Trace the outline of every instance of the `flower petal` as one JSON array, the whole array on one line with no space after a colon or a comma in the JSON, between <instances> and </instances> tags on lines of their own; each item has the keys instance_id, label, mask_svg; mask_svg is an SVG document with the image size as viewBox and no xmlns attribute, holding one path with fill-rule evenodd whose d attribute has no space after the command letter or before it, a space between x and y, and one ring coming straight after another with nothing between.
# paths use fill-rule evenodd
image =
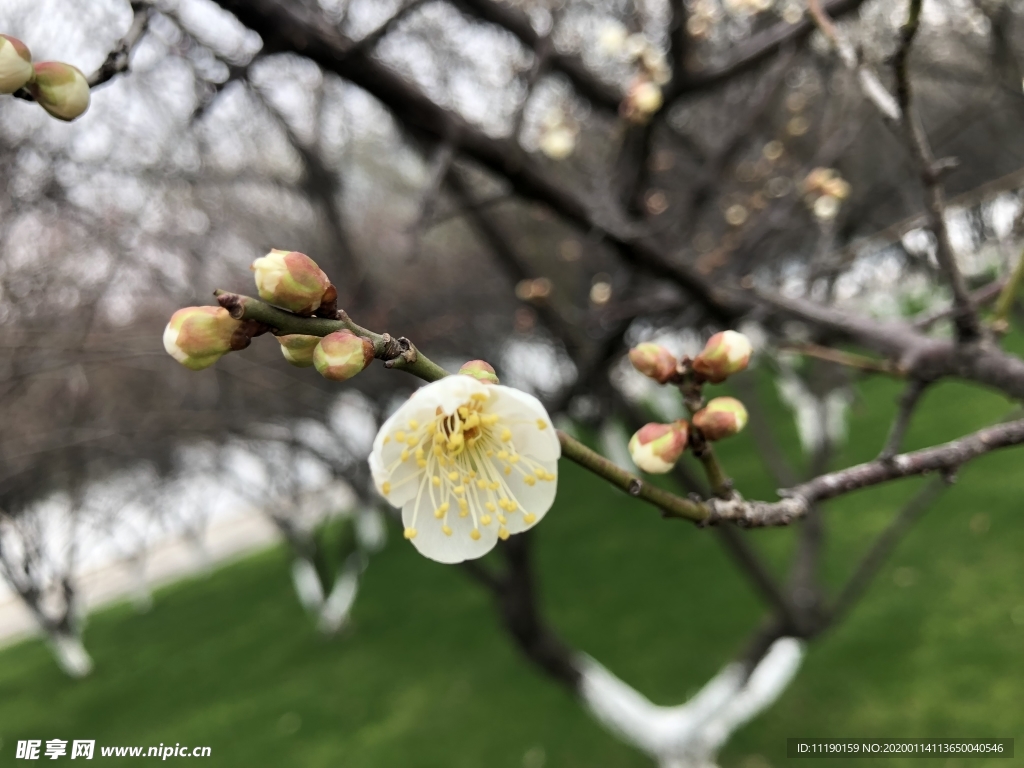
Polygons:
<instances>
[{"instance_id":1,"label":"flower petal","mask_svg":"<svg viewBox=\"0 0 1024 768\"><path fill-rule=\"evenodd\" d=\"M434 511L442 501L436 497L432 500L428 494L422 494L418 501L414 498L403 505L402 516L404 527L416 529L416 534L410 541L421 554L437 562L452 564L481 557L494 548L497 541L498 524L494 520L487 526L479 525L480 539L474 540L470 534L473 529L473 515L459 517L457 498L451 495L447 500L450 506L446 523L434 516ZM451 535L446 535L443 530L445 523L452 530Z\"/></svg>"},{"instance_id":2,"label":"flower petal","mask_svg":"<svg viewBox=\"0 0 1024 768\"><path fill-rule=\"evenodd\" d=\"M507 530L512 534L519 533L536 525L550 509L555 499L557 490L557 480L547 481L538 480L531 486L524 482L522 473L514 471L504 478L518 507L517 512L505 513ZM541 462L543 469L552 474L557 474L557 461ZM532 514L534 518L531 523L526 523L525 514Z\"/></svg>"},{"instance_id":3,"label":"flower petal","mask_svg":"<svg viewBox=\"0 0 1024 768\"><path fill-rule=\"evenodd\" d=\"M512 440L518 452L540 461L555 461L561 456L560 444L549 415L538 399L519 390L498 385L492 387L492 399L487 408L488 412L498 415L503 423L512 431ZM539 423L545 424L544 429L540 428Z\"/></svg>"},{"instance_id":4,"label":"flower petal","mask_svg":"<svg viewBox=\"0 0 1024 768\"><path fill-rule=\"evenodd\" d=\"M432 417L439 406L445 414L453 414L458 407L469 401L474 394L488 393L488 387L476 379L466 375L451 375L417 389L400 411L406 407L415 404L419 407L429 404Z\"/></svg>"}]
</instances>

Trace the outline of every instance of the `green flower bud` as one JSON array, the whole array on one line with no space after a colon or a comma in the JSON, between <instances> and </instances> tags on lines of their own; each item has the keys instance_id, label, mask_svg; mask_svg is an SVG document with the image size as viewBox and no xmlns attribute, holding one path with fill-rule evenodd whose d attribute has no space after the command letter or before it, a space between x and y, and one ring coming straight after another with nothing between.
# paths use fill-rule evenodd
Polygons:
<instances>
[{"instance_id":1,"label":"green flower bud","mask_svg":"<svg viewBox=\"0 0 1024 768\"><path fill-rule=\"evenodd\" d=\"M41 106L52 116L65 121L71 121L83 114L88 108L90 101L90 88L85 76L74 66L61 62L42 62L34 64L34 75L28 86L30 92L37 102Z\"/></svg>"},{"instance_id":2,"label":"green flower bud","mask_svg":"<svg viewBox=\"0 0 1024 768\"><path fill-rule=\"evenodd\" d=\"M24 43L18 39L11 36L0 34L0 94L11 94L28 84L33 75L33 70L30 51Z\"/></svg>"},{"instance_id":3,"label":"green flower bud","mask_svg":"<svg viewBox=\"0 0 1024 768\"><path fill-rule=\"evenodd\" d=\"M676 373L677 365L677 360L668 350L661 346L653 343L641 343L629 351L629 359L636 370L661 384L665 383Z\"/></svg>"},{"instance_id":4,"label":"green flower bud","mask_svg":"<svg viewBox=\"0 0 1024 768\"><path fill-rule=\"evenodd\" d=\"M651 474L663 474L669 472L682 455L688 440L688 425L686 421L681 420L670 424L649 423L636 432L630 440L628 447L633 462L642 470Z\"/></svg>"},{"instance_id":5,"label":"green flower bud","mask_svg":"<svg viewBox=\"0 0 1024 768\"><path fill-rule=\"evenodd\" d=\"M220 307L203 306L183 308L174 313L164 331L163 340L165 350L181 364L193 370L201 370L212 365L232 348L232 339L242 327L242 322L231 317L228 311Z\"/></svg>"},{"instance_id":6,"label":"green flower bud","mask_svg":"<svg viewBox=\"0 0 1024 768\"><path fill-rule=\"evenodd\" d=\"M330 334L320 340L313 354L313 362L318 372L326 378L337 381L344 381L350 379L367 367L374 357L373 345L369 340L358 336L347 330L342 330Z\"/></svg>"},{"instance_id":7,"label":"green flower bud","mask_svg":"<svg viewBox=\"0 0 1024 768\"><path fill-rule=\"evenodd\" d=\"M692 364L693 370L700 374L713 383L724 381L727 377L743 370L747 367L752 351L752 346L746 336L736 331L728 330L716 334L711 337L703 350L694 360Z\"/></svg>"},{"instance_id":8,"label":"green flower bud","mask_svg":"<svg viewBox=\"0 0 1024 768\"><path fill-rule=\"evenodd\" d=\"M733 397L719 397L711 400L706 407L693 416L693 426L701 431L704 437L710 441L716 441L739 433L746 426L748 415L743 403Z\"/></svg>"},{"instance_id":9,"label":"green flower bud","mask_svg":"<svg viewBox=\"0 0 1024 768\"><path fill-rule=\"evenodd\" d=\"M477 379L486 384L498 384L499 380L493 367L485 361L481 360L475 360L465 363L458 372L461 375L467 375Z\"/></svg>"},{"instance_id":10,"label":"green flower bud","mask_svg":"<svg viewBox=\"0 0 1024 768\"><path fill-rule=\"evenodd\" d=\"M291 364L298 367L310 367L314 365L314 352L322 337L299 334L291 334L276 337L280 344L282 353L285 359Z\"/></svg>"},{"instance_id":11,"label":"green flower bud","mask_svg":"<svg viewBox=\"0 0 1024 768\"><path fill-rule=\"evenodd\" d=\"M255 260L251 267L255 274L255 282L261 299L298 314L309 315L319 308L324 296L331 284L329 279L313 260L303 253L273 249L265 256Z\"/></svg>"}]
</instances>

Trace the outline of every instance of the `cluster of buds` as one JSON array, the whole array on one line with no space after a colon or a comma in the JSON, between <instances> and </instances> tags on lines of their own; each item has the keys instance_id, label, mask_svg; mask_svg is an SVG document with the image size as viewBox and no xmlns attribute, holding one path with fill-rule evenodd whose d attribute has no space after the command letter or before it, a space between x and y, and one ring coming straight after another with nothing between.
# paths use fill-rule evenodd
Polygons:
<instances>
[{"instance_id":1,"label":"cluster of buds","mask_svg":"<svg viewBox=\"0 0 1024 768\"><path fill-rule=\"evenodd\" d=\"M74 120L86 111L90 102L90 88L87 80L80 70L66 63L51 61L33 63L30 51L22 41L11 36L0 34L0 94L12 94L25 89L32 99L53 117L66 121Z\"/></svg>"},{"instance_id":2,"label":"cluster of buds","mask_svg":"<svg viewBox=\"0 0 1024 768\"><path fill-rule=\"evenodd\" d=\"M830 221L837 216L842 202L849 196L851 189L850 184L841 177L835 169L819 167L814 169L808 174L803 183L804 197L805 202L819 220L824 221Z\"/></svg>"},{"instance_id":3,"label":"cluster of buds","mask_svg":"<svg viewBox=\"0 0 1024 768\"><path fill-rule=\"evenodd\" d=\"M747 412L742 403L733 397L718 397L703 405L700 391L705 383L720 383L748 366L752 351L751 343L743 334L729 330L712 335L698 357L678 359L665 348L653 343L643 343L629 350L629 358L636 370L660 384L675 384L688 394L687 403L694 412L689 422L681 419L670 424L649 423L633 434L629 444L629 452L635 465L647 473L660 474L669 472L680 458L688 445L698 447L708 441L717 441L739 433L747 423Z\"/></svg>"},{"instance_id":4,"label":"cluster of buds","mask_svg":"<svg viewBox=\"0 0 1024 768\"><path fill-rule=\"evenodd\" d=\"M165 348L170 355L190 369L199 370L210 366L228 352L243 349L248 346L252 338L269 330L267 326L248 320L237 320L228 310L233 308L226 303L223 307L191 307L180 310L173 315L164 333ZM337 318L337 291L326 275L310 257L298 252L274 249L251 264L258 293L265 302L300 316L318 315ZM346 381L365 369L376 355L372 341L343 328L325 336L298 334L283 334L276 337L286 362L298 367L313 367L326 378L337 381Z\"/></svg>"}]
</instances>

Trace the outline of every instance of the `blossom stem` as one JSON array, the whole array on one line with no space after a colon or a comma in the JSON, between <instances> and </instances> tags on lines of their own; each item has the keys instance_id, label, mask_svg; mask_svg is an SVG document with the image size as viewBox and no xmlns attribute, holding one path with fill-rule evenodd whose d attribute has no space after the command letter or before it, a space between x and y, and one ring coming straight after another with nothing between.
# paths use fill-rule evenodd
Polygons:
<instances>
[{"instance_id":1,"label":"blossom stem","mask_svg":"<svg viewBox=\"0 0 1024 768\"><path fill-rule=\"evenodd\" d=\"M423 354L408 339L392 337L388 334L377 334L356 324L342 309L338 311L335 318L311 317L297 315L248 296L218 290L213 293L221 305L237 319L253 320L274 329L276 335L298 334L322 337L343 329L370 340L374 348L374 356L385 361L385 367L403 370L428 382L433 382L450 374Z\"/></svg>"},{"instance_id":2,"label":"blossom stem","mask_svg":"<svg viewBox=\"0 0 1024 768\"><path fill-rule=\"evenodd\" d=\"M661 509L664 516L680 518L702 523L710 516L710 510L703 504L677 495L651 484L645 482L589 448L559 429L557 433L562 449L562 455L599 476L629 494Z\"/></svg>"}]
</instances>

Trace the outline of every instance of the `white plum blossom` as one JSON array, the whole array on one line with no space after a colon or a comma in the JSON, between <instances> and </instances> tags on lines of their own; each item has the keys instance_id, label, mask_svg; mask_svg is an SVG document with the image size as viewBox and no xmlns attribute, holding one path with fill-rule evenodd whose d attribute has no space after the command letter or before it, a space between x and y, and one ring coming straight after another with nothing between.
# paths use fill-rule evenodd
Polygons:
<instances>
[{"instance_id":1,"label":"white plum blossom","mask_svg":"<svg viewBox=\"0 0 1024 768\"><path fill-rule=\"evenodd\" d=\"M452 375L420 388L384 423L376 437L369 462L377 489L393 505L401 508L405 535L422 555L439 562L456 563L484 556L500 540L533 527L547 512L555 499L560 445L546 410L535 397L510 387L484 383L468 375Z\"/></svg>"}]
</instances>

